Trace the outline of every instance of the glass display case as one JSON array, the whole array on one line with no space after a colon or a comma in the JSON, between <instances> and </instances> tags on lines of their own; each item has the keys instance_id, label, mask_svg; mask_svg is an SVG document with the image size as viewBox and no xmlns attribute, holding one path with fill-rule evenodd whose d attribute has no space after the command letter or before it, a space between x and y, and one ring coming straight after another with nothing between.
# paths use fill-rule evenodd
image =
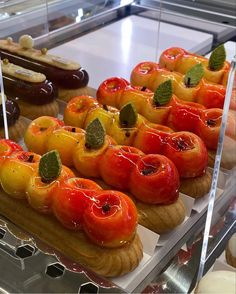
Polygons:
<instances>
[{"instance_id":1,"label":"glass display case","mask_svg":"<svg viewBox=\"0 0 236 294\"><path fill-rule=\"evenodd\" d=\"M48 242L23 227L11 217L0 212L0 292L7 293L170 293L189 293L194 290L199 280L218 262L218 268L225 266L224 253L227 242L236 230L236 99L235 18L232 12L235 6L234 1L228 1L224 5L219 1L76 1L47 0L35 1L14 0L0 1L0 40L9 38L8 43L16 42L23 34L30 34L33 38L35 48L39 48L42 55L52 54L56 56L54 61L62 67L67 66L69 59L79 63L89 73L88 94L96 97L96 92L102 82L111 77L119 76L129 81L133 69L141 62L148 61L159 62L161 54L166 48L181 47L192 53L205 55L213 50L219 43L224 42L228 61L230 65L227 86L219 130L219 137L216 152L209 152L209 164L207 171L211 177L210 192L198 199L189 196L184 193L179 194L185 208L185 217L182 223L168 233L159 234L138 224L138 231L143 247L143 257L135 270L121 277L104 278L67 257ZM0 85L3 92L12 94L15 101L20 103L15 91L24 88L19 81L21 74L27 78L30 74L24 70L17 68L17 85L10 86L8 79L10 74L4 67L12 61L10 56L0 50L1 65L0 70ZM2 94L2 127L1 136L7 138L5 105ZM67 103L57 98L58 108L58 118L62 120ZM22 124L27 127L32 120L21 115ZM22 133L18 143L26 149ZM4 207L1 196L5 195L1 187L0 195L1 206ZM212 117L209 123L216 123ZM19 65L24 65L24 57Z\"/></svg>"}]
</instances>

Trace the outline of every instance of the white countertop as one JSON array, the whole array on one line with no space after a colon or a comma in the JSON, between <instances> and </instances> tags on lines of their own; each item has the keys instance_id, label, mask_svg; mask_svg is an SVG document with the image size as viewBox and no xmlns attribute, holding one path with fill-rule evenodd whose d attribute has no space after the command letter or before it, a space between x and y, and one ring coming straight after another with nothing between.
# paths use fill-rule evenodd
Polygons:
<instances>
[{"instance_id":1,"label":"white countertop","mask_svg":"<svg viewBox=\"0 0 236 294\"><path fill-rule=\"evenodd\" d=\"M78 62L88 71L90 78L89 86L97 88L102 81L113 76L120 76L129 79L130 73L134 66L140 62L150 60L155 61L163 50L169 47L176 46L182 47L193 52L197 52L203 48L210 50L213 39L212 35L162 22L160 26L160 38L158 43L158 21L138 16L133 15L120 20L62 45L51 49L50 53L62 56L66 58L72 59ZM159 45L159 50L156 49Z\"/></svg>"}]
</instances>

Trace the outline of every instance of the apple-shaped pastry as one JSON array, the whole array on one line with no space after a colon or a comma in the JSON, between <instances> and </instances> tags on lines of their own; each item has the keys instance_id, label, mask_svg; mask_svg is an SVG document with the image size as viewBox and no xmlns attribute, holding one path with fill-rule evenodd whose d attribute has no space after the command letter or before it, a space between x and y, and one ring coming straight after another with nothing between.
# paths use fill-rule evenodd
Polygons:
<instances>
[{"instance_id":1,"label":"apple-shaped pastry","mask_svg":"<svg viewBox=\"0 0 236 294\"><path fill-rule=\"evenodd\" d=\"M203 175L206 169L208 162L208 155L206 147L204 143L201 138L194 134L189 132L175 132L177 133L170 134L163 149L163 154L173 161L179 172L180 177L186 178L197 177Z\"/></svg>"},{"instance_id":2,"label":"apple-shaped pastry","mask_svg":"<svg viewBox=\"0 0 236 294\"><path fill-rule=\"evenodd\" d=\"M208 63L207 61L204 67L205 74L204 75L205 79L214 83L221 84L226 86L227 82L230 65L226 60L226 53L225 48L223 44L221 44L221 45L214 49L211 54Z\"/></svg>"},{"instance_id":3,"label":"apple-shaped pastry","mask_svg":"<svg viewBox=\"0 0 236 294\"><path fill-rule=\"evenodd\" d=\"M92 181L88 179L79 178L75 177L71 177L63 180L54 188L53 193L53 210L54 214L57 218L66 228L73 229L81 229L83 222L83 215L86 208L88 207L89 203L95 201L95 197L101 189L99 185Z\"/></svg>"},{"instance_id":4,"label":"apple-shaped pastry","mask_svg":"<svg viewBox=\"0 0 236 294\"><path fill-rule=\"evenodd\" d=\"M61 160L63 164L69 167L73 167L73 156L74 150L84 135L86 133L80 128L68 126L64 126L60 128L53 131L51 135L49 136L47 144L47 151L53 150L57 150L59 152Z\"/></svg>"},{"instance_id":5,"label":"apple-shaped pastry","mask_svg":"<svg viewBox=\"0 0 236 294\"><path fill-rule=\"evenodd\" d=\"M103 109L100 104L99 107L95 108L92 108L92 109L88 111L86 118L83 124L83 128L86 128L89 124L91 122L97 118L99 118L99 119L107 133L108 133L109 129L113 122L113 114L114 112L110 112L108 107L104 106ZM118 110L116 109L115 113L118 113Z\"/></svg>"},{"instance_id":6,"label":"apple-shaped pastry","mask_svg":"<svg viewBox=\"0 0 236 294\"><path fill-rule=\"evenodd\" d=\"M159 67L157 63L153 62L143 62L136 65L136 66L132 71L130 79L132 85L137 86L145 87L149 87L149 84L152 78L154 73L156 72Z\"/></svg>"},{"instance_id":7,"label":"apple-shaped pastry","mask_svg":"<svg viewBox=\"0 0 236 294\"><path fill-rule=\"evenodd\" d=\"M105 135L105 130L99 119L96 119L90 123L87 127L85 136L81 140L76 147L73 155L74 165L79 172L83 175L87 177L99 177L99 163L103 154L111 143L113 144L114 140L110 137Z\"/></svg>"},{"instance_id":8,"label":"apple-shaped pastry","mask_svg":"<svg viewBox=\"0 0 236 294\"><path fill-rule=\"evenodd\" d=\"M168 119L167 125L177 131L187 131L194 132L195 134L196 126L201 116L202 112L205 108L203 105L193 102L182 101L175 96L173 96L170 103L171 107L171 110L169 114Z\"/></svg>"},{"instance_id":9,"label":"apple-shaped pastry","mask_svg":"<svg viewBox=\"0 0 236 294\"><path fill-rule=\"evenodd\" d=\"M13 141L8 139L0 139L0 167L2 162L5 158L6 158L10 156L13 152L22 151L23 151L22 147Z\"/></svg>"},{"instance_id":10,"label":"apple-shaped pastry","mask_svg":"<svg viewBox=\"0 0 236 294\"><path fill-rule=\"evenodd\" d=\"M147 91L145 87L142 88L138 87L133 87L130 85L128 86L127 86L120 97L119 102L118 104L117 102L117 108L120 109L125 105L129 103L132 103L138 113L142 113L142 111L146 106L146 104L149 98L152 98L153 94L151 91Z\"/></svg>"},{"instance_id":11,"label":"apple-shaped pastry","mask_svg":"<svg viewBox=\"0 0 236 294\"><path fill-rule=\"evenodd\" d=\"M83 96L79 96L75 97L69 101L66 108L65 107L64 116L64 121L66 125L76 126L77 127L81 128L84 126L84 122L86 118L88 111L99 106L97 102L93 97L85 95L81 95Z\"/></svg>"},{"instance_id":12,"label":"apple-shaped pastry","mask_svg":"<svg viewBox=\"0 0 236 294\"><path fill-rule=\"evenodd\" d=\"M109 185L121 190L129 190L129 181L131 173L137 162L143 154L141 151L133 147L116 145L117 146L110 146L106 151L102 157L99 165L101 178Z\"/></svg>"},{"instance_id":13,"label":"apple-shaped pastry","mask_svg":"<svg viewBox=\"0 0 236 294\"><path fill-rule=\"evenodd\" d=\"M130 103L129 103L125 105L124 105L120 111L119 114L114 114L114 120L112 124L109 129L108 133L118 144L125 145L132 145L135 137L137 134L140 125L145 121L147 121L142 116L138 115L134 106Z\"/></svg>"},{"instance_id":14,"label":"apple-shaped pastry","mask_svg":"<svg viewBox=\"0 0 236 294\"><path fill-rule=\"evenodd\" d=\"M218 142L222 116L223 114L221 109L208 109L202 112L201 116L197 124L196 125L196 134L202 138L202 139L205 143L207 147L207 148L215 150L217 149Z\"/></svg>"},{"instance_id":15,"label":"apple-shaped pastry","mask_svg":"<svg viewBox=\"0 0 236 294\"><path fill-rule=\"evenodd\" d=\"M225 86L217 84L212 84L209 82L203 79L201 83L201 86L196 97L196 102L203 105L207 108L219 108L223 109L226 91L226 90Z\"/></svg>"},{"instance_id":16,"label":"apple-shaped pastry","mask_svg":"<svg viewBox=\"0 0 236 294\"><path fill-rule=\"evenodd\" d=\"M166 68L171 71L177 70L176 69L176 67L178 63L181 63L181 60L184 55L188 53L183 49L178 47L171 47L162 52L162 53L159 60L159 64L161 68Z\"/></svg>"},{"instance_id":17,"label":"apple-shaped pastry","mask_svg":"<svg viewBox=\"0 0 236 294\"><path fill-rule=\"evenodd\" d=\"M190 68L190 70L184 75L183 80L179 82L177 87L175 88L175 92L174 92L176 96L186 101L195 102L202 84L202 79L204 74L204 70L202 65L197 63L194 67Z\"/></svg>"},{"instance_id":18,"label":"apple-shaped pastry","mask_svg":"<svg viewBox=\"0 0 236 294\"><path fill-rule=\"evenodd\" d=\"M28 183L26 187L26 196L29 203L33 208L40 212L45 213L51 213L52 209L52 198L54 194L53 191L56 186L58 186L60 181L66 178L74 176L73 172L66 166L62 166L59 154L56 150L52 150L41 157L38 168L34 172L30 178Z\"/></svg>"},{"instance_id":19,"label":"apple-shaped pastry","mask_svg":"<svg viewBox=\"0 0 236 294\"><path fill-rule=\"evenodd\" d=\"M168 127L162 125L150 123L151 122L144 122L139 128L139 130L136 136L134 141L133 146L141 150L146 154L162 154L163 150L162 150L167 138L169 134L173 133L173 130Z\"/></svg>"},{"instance_id":20,"label":"apple-shaped pastry","mask_svg":"<svg viewBox=\"0 0 236 294\"><path fill-rule=\"evenodd\" d=\"M179 192L179 188L180 184L178 171L172 161L166 157L162 155L153 154L149 154L144 156L137 161L136 165L132 171L130 179L130 191L136 198L145 203L156 204L167 204L172 203L178 198Z\"/></svg>"},{"instance_id":21,"label":"apple-shaped pastry","mask_svg":"<svg viewBox=\"0 0 236 294\"><path fill-rule=\"evenodd\" d=\"M40 159L40 155L31 152L21 151L13 153L7 158L6 157L1 166L0 173L0 179L1 185L4 191L8 194L16 198L22 198L22 199L26 197L25 190L30 178L37 168Z\"/></svg>"},{"instance_id":22,"label":"apple-shaped pastry","mask_svg":"<svg viewBox=\"0 0 236 294\"><path fill-rule=\"evenodd\" d=\"M31 123L27 129L24 136L24 140L27 147L31 152L32 149L35 153L39 154L43 154L47 152L47 144L49 136L50 136L55 129L59 128L64 125L64 123L58 119L53 117L47 116L42 116L31 122Z\"/></svg>"},{"instance_id":23,"label":"apple-shaped pastry","mask_svg":"<svg viewBox=\"0 0 236 294\"><path fill-rule=\"evenodd\" d=\"M135 206L131 199L123 193L115 191L111 191L101 191L96 197L96 201L90 202L88 208L85 209L83 219L85 232L91 240L97 244L106 247L117 247L121 246L130 241L133 237L135 233L137 224L137 211Z\"/></svg>"},{"instance_id":24,"label":"apple-shaped pastry","mask_svg":"<svg viewBox=\"0 0 236 294\"><path fill-rule=\"evenodd\" d=\"M113 77L104 81L99 87L96 94L97 99L99 103L106 105L110 105L114 107L118 107L119 104L120 106L120 96L121 98L123 92L129 83L129 82L124 79L115 77Z\"/></svg>"}]
</instances>

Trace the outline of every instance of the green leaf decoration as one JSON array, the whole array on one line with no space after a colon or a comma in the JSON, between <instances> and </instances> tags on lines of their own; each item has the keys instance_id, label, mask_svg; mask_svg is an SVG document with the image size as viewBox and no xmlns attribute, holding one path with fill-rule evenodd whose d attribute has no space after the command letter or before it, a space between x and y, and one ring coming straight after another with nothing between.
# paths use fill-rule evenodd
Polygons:
<instances>
[{"instance_id":1,"label":"green leaf decoration","mask_svg":"<svg viewBox=\"0 0 236 294\"><path fill-rule=\"evenodd\" d=\"M89 149L97 149L104 145L105 137L105 130L101 122L98 118L96 118L88 125L86 129L85 141L85 146Z\"/></svg>"},{"instance_id":2,"label":"green leaf decoration","mask_svg":"<svg viewBox=\"0 0 236 294\"><path fill-rule=\"evenodd\" d=\"M167 104L170 100L172 96L173 92L172 85L172 81L169 79L158 86L155 92L153 97L153 101L155 105L160 106Z\"/></svg>"},{"instance_id":3,"label":"green leaf decoration","mask_svg":"<svg viewBox=\"0 0 236 294\"><path fill-rule=\"evenodd\" d=\"M199 63L191 68L185 75L184 80L184 84L185 82L186 87L193 87L197 86L203 77L204 73L204 70L202 64Z\"/></svg>"},{"instance_id":4,"label":"green leaf decoration","mask_svg":"<svg viewBox=\"0 0 236 294\"><path fill-rule=\"evenodd\" d=\"M137 113L135 108L132 103L128 103L121 108L119 116L120 125L125 128L129 128L134 127L137 121Z\"/></svg>"},{"instance_id":5,"label":"green leaf decoration","mask_svg":"<svg viewBox=\"0 0 236 294\"><path fill-rule=\"evenodd\" d=\"M209 59L209 63L208 66L210 70L215 71L222 69L223 66L226 59L226 52L223 44L213 50Z\"/></svg>"},{"instance_id":6,"label":"green leaf decoration","mask_svg":"<svg viewBox=\"0 0 236 294\"><path fill-rule=\"evenodd\" d=\"M40 160L39 165L39 174L43 182L50 182L56 179L60 176L62 165L60 157L58 151L54 150L52 150L43 155Z\"/></svg>"}]
</instances>

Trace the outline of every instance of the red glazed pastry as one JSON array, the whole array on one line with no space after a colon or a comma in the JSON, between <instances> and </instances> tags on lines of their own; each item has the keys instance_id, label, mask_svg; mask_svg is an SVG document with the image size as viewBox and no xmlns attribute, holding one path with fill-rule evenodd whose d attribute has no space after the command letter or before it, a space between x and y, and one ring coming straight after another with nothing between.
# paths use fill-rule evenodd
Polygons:
<instances>
[{"instance_id":1,"label":"red glazed pastry","mask_svg":"<svg viewBox=\"0 0 236 294\"><path fill-rule=\"evenodd\" d=\"M94 197L95 197L102 188L99 185L92 181L87 179L70 177L62 181L54 188L53 193L53 211L58 220L66 227L70 229L81 229L83 224L83 216L85 211L88 207L89 203L95 201Z\"/></svg>"},{"instance_id":2,"label":"red glazed pastry","mask_svg":"<svg viewBox=\"0 0 236 294\"><path fill-rule=\"evenodd\" d=\"M99 119L96 119L90 123L86 129L86 133L77 145L72 155L75 167L79 173L88 177L94 177L101 178L107 184L119 189L131 191L131 178L137 165L147 157L139 150L133 147L115 145L113 140L108 136L106 136L103 126ZM152 182L156 188L158 187L161 192L156 195L154 190L150 191L149 183L150 177L143 177L141 182L134 180L132 181L133 197L137 196L137 200L140 204L139 189L144 192L145 198L147 195L147 202L143 198L145 209L150 205L154 205L150 211L145 213L146 217L142 218L141 222L148 226L146 220L151 211L152 224L151 227L155 232L164 232L170 230L182 222L184 218L184 207L181 201L178 197L179 181L178 171L177 173L175 166L166 159L161 161L161 168L163 169L166 179L172 178L172 185L162 185L164 182L161 176L159 178L157 170L155 177L152 177ZM171 209L176 209L180 212L173 218L171 223L167 225L161 224L161 219L157 216L163 208L169 213ZM152 158L158 162L160 155L152 155ZM160 193L163 193L166 197L160 198ZM64 214L62 208L62 223ZM162 204L162 208L157 205L155 204ZM156 222L159 226L154 226ZM164 135L162 145L165 137ZM140 213L142 214L142 209Z\"/></svg>"},{"instance_id":3,"label":"red glazed pastry","mask_svg":"<svg viewBox=\"0 0 236 294\"><path fill-rule=\"evenodd\" d=\"M223 45L221 45L214 50L209 60L202 56L196 54L190 53L185 50L181 48L176 47L172 47L165 50L161 55L159 61L161 68L165 68L171 71L175 71L184 74L192 67L197 64L202 64L204 68L204 75L205 79L209 81L214 83L226 85L229 71L229 62L225 61L225 56L226 54ZM214 54L217 61L214 67L214 62L212 63L213 56ZM219 66L219 58L222 65Z\"/></svg>"},{"instance_id":4,"label":"red glazed pastry","mask_svg":"<svg viewBox=\"0 0 236 294\"><path fill-rule=\"evenodd\" d=\"M175 166L171 160L162 155L154 155L150 154L140 158L131 174L130 183L130 189L131 193L137 197L141 201L146 203L157 204L167 204L175 202L178 197L179 183L179 175L177 170Z\"/></svg>"},{"instance_id":5,"label":"red glazed pastry","mask_svg":"<svg viewBox=\"0 0 236 294\"><path fill-rule=\"evenodd\" d=\"M57 151L52 151L43 155L40 159L39 163L31 163L33 169L33 165L38 169L37 173L40 178L40 184L30 180L23 188L24 181L18 182L18 185L14 184L15 192L14 196L6 187L6 175L9 175L8 168L13 171L13 162L10 167L8 160L14 157L18 159L14 167L26 180L27 168L29 161L36 161L37 155L32 153L20 151L15 151L10 157L4 159L4 164L0 166L0 180L3 190L0 196L0 213L7 218L22 228L57 250L94 271L98 274L109 277L122 275L131 271L137 267L142 257L142 245L136 232L137 220L137 212L132 200L122 193L113 191L106 192L102 190L96 183L89 180L71 177L73 174L69 169L61 166ZM46 215L39 212L45 212L42 205L43 201L49 209L53 200L53 210L58 218L64 226L74 230L69 230L61 225L52 215ZM99 218L99 214L92 218L90 216L91 207L90 201L96 203L96 207L102 204L102 217ZM16 195L26 196L32 192L34 199L28 198L19 200L15 199ZM0 150L4 149L5 142L0 142ZM35 208L36 201L37 198L39 200ZM117 265L117 257L120 261ZM4 191L10 193L8 196ZM38 210L37 213L32 207ZM35 178L34 173L31 178ZM49 183L53 186L49 188ZM22 165L24 159L25 165ZM29 200L28 204L25 200Z\"/></svg>"},{"instance_id":6,"label":"red glazed pastry","mask_svg":"<svg viewBox=\"0 0 236 294\"><path fill-rule=\"evenodd\" d=\"M168 70L159 68L158 64L154 67L152 64L151 68L151 72L143 73L143 67L150 67L150 62L142 62L135 67L132 71L131 76L131 85L143 87L144 86L153 91L157 91L156 90L160 84L169 79L172 81L173 87L173 92L178 98L186 101L202 103L205 107L210 108L223 108L223 105L225 97L225 85L213 83L202 78L204 71L203 67L197 65L194 67L189 69L189 71L184 75L174 72L168 72ZM189 80L189 75L191 72L191 77ZM143 77L146 73L148 77ZM199 75L199 70L201 71L201 75ZM197 67L198 74L196 72L196 67ZM196 76L198 79L194 80Z\"/></svg>"},{"instance_id":7,"label":"red glazed pastry","mask_svg":"<svg viewBox=\"0 0 236 294\"><path fill-rule=\"evenodd\" d=\"M105 247L116 247L121 246L129 241L133 238L134 232L137 225L138 218L136 208L134 204L130 198L121 192L113 191L101 191L96 195L95 200L90 202L87 209L85 210L83 219L84 221L84 228L86 232L92 240L96 243Z\"/></svg>"},{"instance_id":8,"label":"red glazed pastry","mask_svg":"<svg viewBox=\"0 0 236 294\"><path fill-rule=\"evenodd\" d=\"M202 141L199 137L192 133L186 132L177 132L179 133L174 133L169 136L164 147L163 154L173 161L179 171L180 177L185 178L192 178L200 176L205 173L208 160L208 155L206 147Z\"/></svg>"}]
</instances>

